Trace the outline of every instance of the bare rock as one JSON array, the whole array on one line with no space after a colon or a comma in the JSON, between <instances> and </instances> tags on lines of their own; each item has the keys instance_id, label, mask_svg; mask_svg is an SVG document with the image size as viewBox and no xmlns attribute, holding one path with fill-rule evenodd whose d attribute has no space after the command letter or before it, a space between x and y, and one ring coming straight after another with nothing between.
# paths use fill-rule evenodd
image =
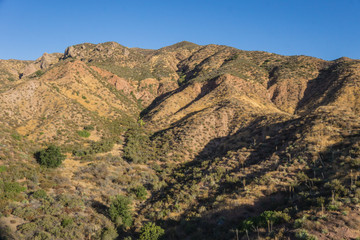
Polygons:
<instances>
[{"instance_id":1,"label":"bare rock","mask_svg":"<svg viewBox=\"0 0 360 240\"><path fill-rule=\"evenodd\" d=\"M73 46L69 46L71 47L66 48L64 55L65 58L71 57L75 57L76 56L75 49Z\"/></svg>"},{"instance_id":2,"label":"bare rock","mask_svg":"<svg viewBox=\"0 0 360 240\"><path fill-rule=\"evenodd\" d=\"M61 56L61 54L57 53L50 54L46 53L44 53L42 57L40 59L40 67L41 69L45 69L58 62Z\"/></svg>"}]
</instances>

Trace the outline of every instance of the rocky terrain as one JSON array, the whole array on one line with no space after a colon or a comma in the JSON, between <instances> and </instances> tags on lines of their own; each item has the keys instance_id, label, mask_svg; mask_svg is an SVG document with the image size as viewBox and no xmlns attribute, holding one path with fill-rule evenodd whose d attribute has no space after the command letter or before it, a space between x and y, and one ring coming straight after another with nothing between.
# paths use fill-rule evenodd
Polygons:
<instances>
[{"instance_id":1,"label":"rocky terrain","mask_svg":"<svg viewBox=\"0 0 360 240\"><path fill-rule=\"evenodd\" d=\"M128 48L114 42L97 44L86 43L68 47L64 53L45 54L36 61L0 60L0 224L0 239L292 239L360 239L360 60L345 58L330 61L304 56L285 56L264 52L244 51L225 46L213 45L200 46L189 42L182 42L156 50ZM59 166L46 168L39 160L40 153L51 146L59 147L64 157ZM122 204L121 211L114 217L117 198Z\"/></svg>"}]
</instances>

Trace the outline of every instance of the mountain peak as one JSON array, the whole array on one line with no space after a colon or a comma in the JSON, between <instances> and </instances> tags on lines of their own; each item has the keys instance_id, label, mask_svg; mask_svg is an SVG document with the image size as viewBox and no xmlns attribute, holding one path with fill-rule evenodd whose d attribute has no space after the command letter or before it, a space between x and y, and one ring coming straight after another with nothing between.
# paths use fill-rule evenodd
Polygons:
<instances>
[{"instance_id":1,"label":"mountain peak","mask_svg":"<svg viewBox=\"0 0 360 240\"><path fill-rule=\"evenodd\" d=\"M162 48L160 49L171 49L171 50L175 49L179 49L183 48L188 49L190 50L200 46L201 45L198 45L194 43L187 41L182 41L177 43L176 43L172 45Z\"/></svg>"}]
</instances>

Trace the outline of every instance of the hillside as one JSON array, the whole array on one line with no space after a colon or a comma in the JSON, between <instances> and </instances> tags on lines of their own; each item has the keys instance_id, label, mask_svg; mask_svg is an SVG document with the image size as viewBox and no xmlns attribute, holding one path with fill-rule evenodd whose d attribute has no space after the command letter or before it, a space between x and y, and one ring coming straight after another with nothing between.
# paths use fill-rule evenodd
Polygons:
<instances>
[{"instance_id":1,"label":"hillside","mask_svg":"<svg viewBox=\"0 0 360 240\"><path fill-rule=\"evenodd\" d=\"M360 233L360 61L346 58L328 61L306 56L283 56L266 52L244 51L225 46L213 45L200 46L189 42L182 42L156 50L129 48L114 42L97 44L85 43L68 47L64 53L45 54L36 61L0 60L0 211L0 239L143 239L146 223L151 222L164 229L163 239L359 239ZM65 158L57 169L39 165L39 152L51 145L59 146ZM129 200L120 217L114 219L112 210L116 196Z\"/></svg>"}]
</instances>

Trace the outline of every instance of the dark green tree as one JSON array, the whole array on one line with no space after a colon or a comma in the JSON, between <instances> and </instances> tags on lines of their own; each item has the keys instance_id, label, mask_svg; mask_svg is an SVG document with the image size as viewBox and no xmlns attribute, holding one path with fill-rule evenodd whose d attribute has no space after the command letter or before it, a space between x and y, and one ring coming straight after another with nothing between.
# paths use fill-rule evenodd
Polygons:
<instances>
[{"instance_id":1,"label":"dark green tree","mask_svg":"<svg viewBox=\"0 0 360 240\"><path fill-rule=\"evenodd\" d=\"M62 161L64 160L66 156L61 153L60 148L54 145L50 145L47 149L42 150L35 153L35 157L40 165L50 168L55 168L61 165Z\"/></svg>"}]
</instances>

